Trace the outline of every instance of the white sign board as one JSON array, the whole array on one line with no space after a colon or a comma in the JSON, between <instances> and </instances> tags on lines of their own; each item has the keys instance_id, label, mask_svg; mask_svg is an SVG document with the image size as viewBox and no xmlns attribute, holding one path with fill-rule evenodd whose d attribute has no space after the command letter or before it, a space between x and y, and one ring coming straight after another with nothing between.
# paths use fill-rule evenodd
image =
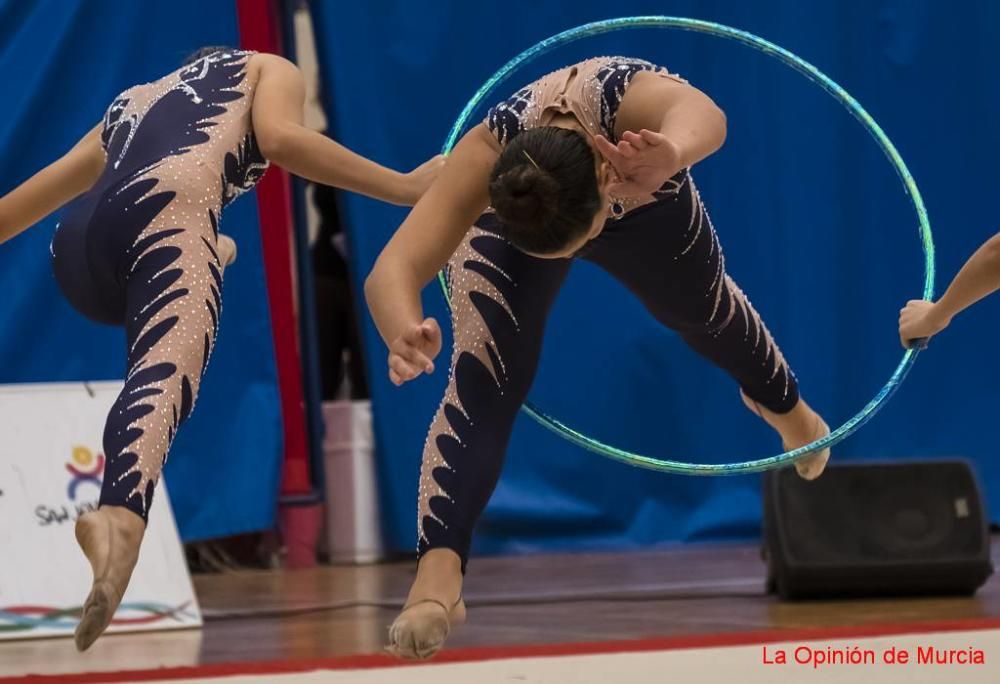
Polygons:
<instances>
[{"instance_id":1,"label":"white sign board","mask_svg":"<svg viewBox=\"0 0 1000 684\"><path fill-rule=\"evenodd\" d=\"M44 384L0 386L0 640L71 635L76 626L81 606L89 592L92 579L91 567L75 541L74 524L79 515L97 507L105 460L101 443L106 415L123 385L119 381L87 384ZM201 626L202 619L162 479L155 492L145 537L133 578L108 632L186 628Z\"/></svg>"}]
</instances>

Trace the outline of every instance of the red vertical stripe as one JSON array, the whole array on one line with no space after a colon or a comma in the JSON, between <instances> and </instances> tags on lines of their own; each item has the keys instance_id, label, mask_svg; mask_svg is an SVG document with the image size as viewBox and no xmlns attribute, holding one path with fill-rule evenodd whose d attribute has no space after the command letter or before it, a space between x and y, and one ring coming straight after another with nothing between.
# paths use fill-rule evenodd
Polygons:
<instances>
[{"instance_id":1,"label":"red vertical stripe","mask_svg":"<svg viewBox=\"0 0 1000 684\"><path fill-rule=\"evenodd\" d=\"M288 173L281 169L272 168L257 186L258 208L282 409L284 432L284 461L282 494L304 494L311 491L300 347L298 343L294 283L291 197ZM273 0L236 0L241 44L242 49L282 54L281 23Z\"/></svg>"}]
</instances>

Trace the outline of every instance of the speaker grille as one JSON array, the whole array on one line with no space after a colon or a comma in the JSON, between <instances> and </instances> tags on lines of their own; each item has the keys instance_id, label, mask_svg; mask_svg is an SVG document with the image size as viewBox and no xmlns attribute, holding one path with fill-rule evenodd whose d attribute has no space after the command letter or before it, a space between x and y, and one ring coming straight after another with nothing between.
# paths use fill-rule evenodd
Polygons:
<instances>
[{"instance_id":1,"label":"speaker grille","mask_svg":"<svg viewBox=\"0 0 1000 684\"><path fill-rule=\"evenodd\" d=\"M787 557L792 563L810 565L842 564L849 559L852 563L931 562L948 562L978 554L983 550L985 522L982 515L977 486L969 469L963 462L941 462L872 464L831 466L817 481L804 481L791 469L779 470L772 479L777 515L785 519L778 525Z\"/></svg>"}]
</instances>

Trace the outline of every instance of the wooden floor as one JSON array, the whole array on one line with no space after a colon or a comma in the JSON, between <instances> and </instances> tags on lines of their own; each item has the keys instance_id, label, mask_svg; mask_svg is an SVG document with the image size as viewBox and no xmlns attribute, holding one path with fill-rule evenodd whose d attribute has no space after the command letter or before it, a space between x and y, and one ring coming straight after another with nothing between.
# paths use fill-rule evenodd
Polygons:
<instances>
[{"instance_id":1,"label":"wooden floor","mask_svg":"<svg viewBox=\"0 0 1000 684\"><path fill-rule=\"evenodd\" d=\"M629 638L988 617L1000 617L1000 580L993 578L974 598L954 598L783 603L764 593L764 569L755 546L711 545L640 553L484 558L471 562L466 588L469 620L449 641L451 647L611 640ZM0 642L0 676L130 669L260 660L311 659L381 651L388 626L404 597L414 568L411 563L356 567L327 567L295 572L254 572L196 577L195 582L206 620L204 630L109 636L101 639L89 653L77 655L68 639ZM1000 557L1000 540L994 542L994 558Z\"/></svg>"}]
</instances>

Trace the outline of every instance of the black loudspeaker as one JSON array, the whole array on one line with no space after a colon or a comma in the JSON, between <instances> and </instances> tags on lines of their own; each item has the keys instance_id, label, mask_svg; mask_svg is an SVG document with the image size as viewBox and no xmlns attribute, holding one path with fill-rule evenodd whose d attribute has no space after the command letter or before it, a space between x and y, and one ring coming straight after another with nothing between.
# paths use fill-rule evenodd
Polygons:
<instances>
[{"instance_id":1,"label":"black loudspeaker","mask_svg":"<svg viewBox=\"0 0 1000 684\"><path fill-rule=\"evenodd\" d=\"M768 566L768 588L785 599L930 594L972 594L993 574L987 518L975 476L965 461L932 461L850 464L831 464L820 478L811 482L799 478L793 467L769 472L764 476L764 558Z\"/></svg>"}]
</instances>

